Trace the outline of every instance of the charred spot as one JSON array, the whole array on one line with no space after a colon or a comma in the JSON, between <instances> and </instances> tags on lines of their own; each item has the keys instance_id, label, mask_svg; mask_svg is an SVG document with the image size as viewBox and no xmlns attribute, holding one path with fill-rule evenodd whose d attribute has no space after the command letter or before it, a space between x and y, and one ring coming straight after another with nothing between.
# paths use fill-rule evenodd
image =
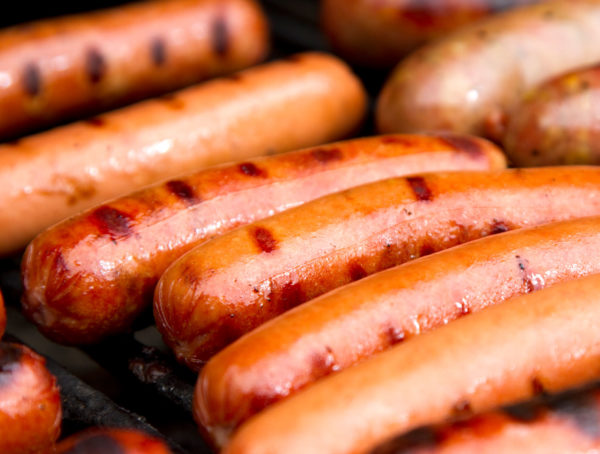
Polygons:
<instances>
[{"instance_id":1,"label":"charred spot","mask_svg":"<svg viewBox=\"0 0 600 454\"><path fill-rule=\"evenodd\" d=\"M334 372L339 370L339 366L336 364L334 355L330 347L326 345L325 352L317 352L313 353L311 360L311 368L312 374L314 378L318 378L326 376Z\"/></svg>"},{"instance_id":2,"label":"charred spot","mask_svg":"<svg viewBox=\"0 0 600 454\"><path fill-rule=\"evenodd\" d=\"M457 305L458 313L458 317L462 317L470 314L471 313L471 309L468 304L464 301L462 301L455 304Z\"/></svg>"},{"instance_id":3,"label":"charred spot","mask_svg":"<svg viewBox=\"0 0 600 454\"><path fill-rule=\"evenodd\" d=\"M476 158L482 156L484 153L479 142L474 138L466 136L461 136L449 134L442 134L438 136L439 140L445 143L451 147L458 152L465 152L471 156Z\"/></svg>"},{"instance_id":4,"label":"charred spot","mask_svg":"<svg viewBox=\"0 0 600 454\"><path fill-rule=\"evenodd\" d=\"M527 269L528 267L528 261L522 258L522 257L518 255L514 257L517 259L517 263L520 271L521 271L523 283L525 287L525 292L530 293L538 289L535 286L530 277Z\"/></svg>"},{"instance_id":5,"label":"charred spot","mask_svg":"<svg viewBox=\"0 0 600 454\"><path fill-rule=\"evenodd\" d=\"M255 165L254 163L250 162L246 162L245 163L241 163L238 167L240 172L244 174L245 175L255 177L262 177L266 176L266 172Z\"/></svg>"},{"instance_id":6,"label":"charred spot","mask_svg":"<svg viewBox=\"0 0 600 454\"><path fill-rule=\"evenodd\" d=\"M228 27L227 23L224 17L218 16L214 21L212 25L212 42L214 53L222 57L226 55L229 49L230 45L230 41Z\"/></svg>"},{"instance_id":7,"label":"charred spot","mask_svg":"<svg viewBox=\"0 0 600 454\"><path fill-rule=\"evenodd\" d=\"M432 201L432 195L431 191L426 182L424 178L419 176L414 176L412 177L407 177L406 179L412 190L417 200L422 201Z\"/></svg>"},{"instance_id":8,"label":"charred spot","mask_svg":"<svg viewBox=\"0 0 600 454\"><path fill-rule=\"evenodd\" d=\"M116 209L109 206L101 206L92 212L91 216L91 220L95 225L101 234L109 236L114 240L121 237L126 237L132 234L131 218L128 215Z\"/></svg>"},{"instance_id":9,"label":"charred spot","mask_svg":"<svg viewBox=\"0 0 600 454\"><path fill-rule=\"evenodd\" d=\"M183 201L187 203L198 203L199 199L194 190L189 184L184 181L180 180L171 180L166 183L167 190Z\"/></svg>"},{"instance_id":10,"label":"charred spot","mask_svg":"<svg viewBox=\"0 0 600 454\"><path fill-rule=\"evenodd\" d=\"M541 381L538 377L534 377L531 382L532 389L533 395L539 396L538 395L544 396L548 394L547 393L546 390Z\"/></svg>"},{"instance_id":11,"label":"charred spot","mask_svg":"<svg viewBox=\"0 0 600 454\"><path fill-rule=\"evenodd\" d=\"M174 94L170 93L165 95L164 95L160 98L164 101L165 105L174 110L181 110L185 107L185 103L177 96Z\"/></svg>"},{"instance_id":12,"label":"charred spot","mask_svg":"<svg viewBox=\"0 0 600 454\"><path fill-rule=\"evenodd\" d=\"M552 410L560 415L565 417L572 421L583 433L595 439L600 438L600 409L597 398L591 393L578 393L577 395L567 396L562 399L558 399L549 405Z\"/></svg>"},{"instance_id":13,"label":"charred spot","mask_svg":"<svg viewBox=\"0 0 600 454\"><path fill-rule=\"evenodd\" d=\"M166 61L166 45L164 40L160 37L155 37L151 42L150 47L150 51L153 63L157 66L162 66Z\"/></svg>"},{"instance_id":14,"label":"charred spot","mask_svg":"<svg viewBox=\"0 0 600 454\"><path fill-rule=\"evenodd\" d=\"M360 264L356 262L351 262L353 263L350 263L348 268L350 277L352 281L356 281L361 279L367 276L368 274L365 270Z\"/></svg>"},{"instance_id":15,"label":"charred spot","mask_svg":"<svg viewBox=\"0 0 600 454\"><path fill-rule=\"evenodd\" d=\"M82 437L68 450L63 454L126 454L125 450L118 441L117 441L109 435L99 433Z\"/></svg>"},{"instance_id":16,"label":"charred spot","mask_svg":"<svg viewBox=\"0 0 600 454\"><path fill-rule=\"evenodd\" d=\"M23 350L18 345L7 343L0 343L0 386L8 385L12 380L12 374L20 364L23 354Z\"/></svg>"},{"instance_id":17,"label":"charred spot","mask_svg":"<svg viewBox=\"0 0 600 454\"><path fill-rule=\"evenodd\" d=\"M38 95L41 91L41 74L38 65L32 62L25 64L23 72L22 80L25 90L30 96L34 97Z\"/></svg>"},{"instance_id":18,"label":"charred spot","mask_svg":"<svg viewBox=\"0 0 600 454\"><path fill-rule=\"evenodd\" d=\"M277 249L277 242L274 238L271 232L267 229L259 226L254 228L252 233L254 237L256 243L260 249L264 252L269 253Z\"/></svg>"},{"instance_id":19,"label":"charred spot","mask_svg":"<svg viewBox=\"0 0 600 454\"><path fill-rule=\"evenodd\" d=\"M95 84L101 81L105 74L106 70L106 63L104 57L100 51L96 48L89 48L86 54L86 70L90 81Z\"/></svg>"},{"instance_id":20,"label":"charred spot","mask_svg":"<svg viewBox=\"0 0 600 454\"><path fill-rule=\"evenodd\" d=\"M280 298L281 304L283 308L288 309L295 307L306 301L306 296L299 282L288 282L282 287Z\"/></svg>"},{"instance_id":21,"label":"charred spot","mask_svg":"<svg viewBox=\"0 0 600 454\"><path fill-rule=\"evenodd\" d=\"M106 120L101 117L93 117L86 119L84 122L91 126L100 128L106 125Z\"/></svg>"},{"instance_id":22,"label":"charred spot","mask_svg":"<svg viewBox=\"0 0 600 454\"><path fill-rule=\"evenodd\" d=\"M432 245L426 242L425 242L421 245L420 250L420 255L421 257L429 255L435 252L436 252Z\"/></svg>"},{"instance_id":23,"label":"charred spot","mask_svg":"<svg viewBox=\"0 0 600 454\"><path fill-rule=\"evenodd\" d=\"M406 338L405 332L403 330L396 327L390 324L385 331L385 336L388 342L388 345L392 346L403 342Z\"/></svg>"},{"instance_id":24,"label":"charred spot","mask_svg":"<svg viewBox=\"0 0 600 454\"><path fill-rule=\"evenodd\" d=\"M497 219L494 219L490 229L490 233L491 235L496 234L507 232L509 229L505 222Z\"/></svg>"},{"instance_id":25,"label":"charred spot","mask_svg":"<svg viewBox=\"0 0 600 454\"><path fill-rule=\"evenodd\" d=\"M456 417L463 418L472 414L472 408L470 402L467 400L462 400L453 405L452 409L452 413L454 417Z\"/></svg>"},{"instance_id":26,"label":"charred spot","mask_svg":"<svg viewBox=\"0 0 600 454\"><path fill-rule=\"evenodd\" d=\"M432 428L426 427L416 429L406 434L397 437L380 445L369 454L394 454L403 453L408 454L414 451L418 452L427 448L435 448L439 443L437 434Z\"/></svg>"},{"instance_id":27,"label":"charred spot","mask_svg":"<svg viewBox=\"0 0 600 454\"><path fill-rule=\"evenodd\" d=\"M342 160L342 152L337 148L318 148L311 151L313 158L322 163L325 163L333 161Z\"/></svg>"}]
</instances>

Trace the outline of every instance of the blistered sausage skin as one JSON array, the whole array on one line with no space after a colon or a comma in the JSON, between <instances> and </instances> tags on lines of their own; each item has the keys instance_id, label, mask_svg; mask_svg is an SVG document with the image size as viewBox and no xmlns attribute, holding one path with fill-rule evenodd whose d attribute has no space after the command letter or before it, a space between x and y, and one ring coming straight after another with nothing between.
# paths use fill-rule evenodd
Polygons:
<instances>
[{"instance_id":1,"label":"blistered sausage skin","mask_svg":"<svg viewBox=\"0 0 600 454\"><path fill-rule=\"evenodd\" d=\"M516 166L537 166L567 164L600 164L600 78L600 66L572 72L543 83L526 95L522 101L511 110L507 127L503 142L507 153Z\"/></svg>"},{"instance_id":2,"label":"blistered sausage skin","mask_svg":"<svg viewBox=\"0 0 600 454\"><path fill-rule=\"evenodd\" d=\"M5 308L4 301L1 291L0 292L0 339L1 339L4 333L6 326L6 312Z\"/></svg>"},{"instance_id":3,"label":"blistered sausage skin","mask_svg":"<svg viewBox=\"0 0 600 454\"><path fill-rule=\"evenodd\" d=\"M60 223L36 237L27 249L22 263L24 288L23 305L26 313L48 337L64 343L89 343L126 329L137 314L151 303L155 285L167 266L195 245L233 228L290 208L321 196L356 185L390 177L424 171L460 169L481 170L503 168L505 163L502 153L489 142L465 136L406 136L394 135L353 140L216 167L163 183L97 207Z\"/></svg>"},{"instance_id":4,"label":"blistered sausage skin","mask_svg":"<svg viewBox=\"0 0 600 454\"><path fill-rule=\"evenodd\" d=\"M539 0L435 0L423 1L401 0L324 0L321 5L321 17L324 29L335 50L353 62L367 66L390 67L396 64L411 51L427 42L441 37L453 30L487 16L509 8L538 2Z\"/></svg>"},{"instance_id":5,"label":"blistered sausage skin","mask_svg":"<svg viewBox=\"0 0 600 454\"><path fill-rule=\"evenodd\" d=\"M349 369L328 377L265 410L242 425L222 452L226 454L263 454L281 452L292 454L311 452L334 454L363 453L392 437L420 426L440 423L453 415L487 411L496 407L528 399L539 394L557 392L577 386L597 378L600 371L600 331L596 328L600 322L600 275L592 275L515 298L460 319L438 329L414 338Z\"/></svg>"},{"instance_id":6,"label":"blistered sausage skin","mask_svg":"<svg viewBox=\"0 0 600 454\"><path fill-rule=\"evenodd\" d=\"M561 282L600 272L600 259L592 252L600 248L600 217L593 217L518 230L473 241L390 269L337 289L287 312L247 334L212 358L202 369L195 391L195 416L200 426L215 440L226 439L229 432L255 413L331 373L345 369L383 350L456 319L518 295L527 293Z\"/></svg>"},{"instance_id":7,"label":"blistered sausage skin","mask_svg":"<svg viewBox=\"0 0 600 454\"><path fill-rule=\"evenodd\" d=\"M171 454L172 452L163 441L157 438L141 432L129 429L104 428L100 429L89 429L80 433L75 434L60 442L56 447L56 454L94 454L98 453L107 454Z\"/></svg>"},{"instance_id":8,"label":"blistered sausage skin","mask_svg":"<svg viewBox=\"0 0 600 454\"><path fill-rule=\"evenodd\" d=\"M180 361L195 369L212 355L242 335L289 309L335 288L415 258L510 228L522 227L600 214L600 170L593 167L563 167L487 172L449 172L388 179L327 196L235 230L200 245L173 263L160 278L155 294L154 311L159 330Z\"/></svg>"},{"instance_id":9,"label":"blistered sausage skin","mask_svg":"<svg viewBox=\"0 0 600 454\"><path fill-rule=\"evenodd\" d=\"M113 9L51 19L16 26L0 31L0 111L11 113L0 118L0 138L13 137L30 130L105 109L184 86L214 76L238 70L258 62L265 56L268 48L267 20L254 0L155 0L125 5Z\"/></svg>"},{"instance_id":10,"label":"blistered sausage skin","mask_svg":"<svg viewBox=\"0 0 600 454\"><path fill-rule=\"evenodd\" d=\"M0 452L8 454L36 454L49 452L60 433L61 409L59 390L56 384L56 379L46 369L44 359L26 347L18 344L0 342Z\"/></svg>"},{"instance_id":11,"label":"blistered sausage skin","mask_svg":"<svg viewBox=\"0 0 600 454\"><path fill-rule=\"evenodd\" d=\"M590 388L554 395L487 413L474 416L469 419L421 428L384 443L372 451L371 454L548 454L578 454L598 451L600 447L600 392L597 384Z\"/></svg>"},{"instance_id":12,"label":"blistered sausage skin","mask_svg":"<svg viewBox=\"0 0 600 454\"><path fill-rule=\"evenodd\" d=\"M111 198L129 193L144 186L220 163L234 161L269 153L282 152L332 141L349 134L357 128L365 112L366 97L360 82L339 59L323 54L306 53L244 71L233 76L208 82L165 97L136 104L93 119L72 124L22 139L16 143L0 145L0 180L3 184L0 196L0 255L22 248L41 230L67 217Z\"/></svg>"},{"instance_id":13,"label":"blistered sausage skin","mask_svg":"<svg viewBox=\"0 0 600 454\"><path fill-rule=\"evenodd\" d=\"M378 99L377 114L378 129L382 132L412 132L418 130L445 130L478 135L501 141L505 129L508 111L529 90L544 80L573 69L600 61L600 48L595 44L600 38L600 3L594 0L559 1L555 0L508 11L457 31L446 38L422 48L398 65L384 87Z\"/></svg>"}]
</instances>

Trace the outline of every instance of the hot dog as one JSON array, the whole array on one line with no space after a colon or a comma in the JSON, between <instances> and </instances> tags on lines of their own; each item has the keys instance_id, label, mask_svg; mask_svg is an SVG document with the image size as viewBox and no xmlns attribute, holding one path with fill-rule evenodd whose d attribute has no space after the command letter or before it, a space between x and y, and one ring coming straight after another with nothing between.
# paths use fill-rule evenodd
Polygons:
<instances>
[{"instance_id":1,"label":"hot dog","mask_svg":"<svg viewBox=\"0 0 600 454\"><path fill-rule=\"evenodd\" d=\"M105 428L101 429L90 429L67 438L59 443L56 447L56 454L94 454L98 453L111 454L171 454L172 452L160 439L138 431L127 429Z\"/></svg>"},{"instance_id":2,"label":"hot dog","mask_svg":"<svg viewBox=\"0 0 600 454\"><path fill-rule=\"evenodd\" d=\"M214 76L238 70L258 62L265 56L268 46L266 19L254 0L181 0L159 1L155 0L128 5L108 10L40 21L0 30L0 111L11 113L0 118L0 139L64 120L88 114L187 85Z\"/></svg>"},{"instance_id":3,"label":"hot dog","mask_svg":"<svg viewBox=\"0 0 600 454\"><path fill-rule=\"evenodd\" d=\"M536 166L566 164L600 164L600 109L598 105L600 101L600 66L572 72L542 84L534 89L524 97L523 101L511 110L507 128L504 138L504 144L507 153L515 164L521 166Z\"/></svg>"},{"instance_id":4,"label":"hot dog","mask_svg":"<svg viewBox=\"0 0 600 454\"><path fill-rule=\"evenodd\" d=\"M289 309L335 288L415 258L491 234L515 228L600 214L600 170L593 167L566 167L488 172L450 172L389 179L330 195L268 218L237 229L200 245L172 264L161 277L155 293L154 312L159 330L180 361L196 369L213 354L245 333Z\"/></svg>"},{"instance_id":5,"label":"hot dog","mask_svg":"<svg viewBox=\"0 0 600 454\"><path fill-rule=\"evenodd\" d=\"M595 452L600 448L600 425L597 416L600 411L600 392L597 384L591 388L560 394L472 417L467 420L421 428L387 442L373 450L371 454L517 454L521 453L534 454L572 454Z\"/></svg>"},{"instance_id":6,"label":"hot dog","mask_svg":"<svg viewBox=\"0 0 600 454\"><path fill-rule=\"evenodd\" d=\"M0 196L0 255L22 247L40 231L62 219L111 198L128 193L147 185L215 164L314 145L339 138L352 132L362 119L365 108L365 95L359 81L341 61L323 54L308 53L245 71L234 76L213 81L187 89L168 97L144 102L89 120L69 125L22 139L18 143L0 145L0 181L4 182Z\"/></svg>"},{"instance_id":7,"label":"hot dog","mask_svg":"<svg viewBox=\"0 0 600 454\"><path fill-rule=\"evenodd\" d=\"M265 407L336 371L340 371L392 346L466 315L518 295L531 292L564 281L600 272L600 259L592 252L600 248L600 218L594 217L518 230L473 241L376 274L328 293L280 316L249 333L212 358L203 368L196 387L195 400L195 415L199 425L214 439L225 439L229 431Z\"/></svg>"},{"instance_id":8,"label":"hot dog","mask_svg":"<svg viewBox=\"0 0 600 454\"><path fill-rule=\"evenodd\" d=\"M45 360L25 346L11 343L0 343L0 452L10 454L35 454L49 452L60 433L61 409L59 390L56 384L56 379L45 369Z\"/></svg>"},{"instance_id":9,"label":"hot dog","mask_svg":"<svg viewBox=\"0 0 600 454\"><path fill-rule=\"evenodd\" d=\"M512 7L534 3L540 0L432 0L424 1L402 0L323 0L321 8L322 25L334 49L353 62L367 66L390 67L396 64L409 52L429 41L445 36L448 32L489 15Z\"/></svg>"},{"instance_id":10,"label":"hot dog","mask_svg":"<svg viewBox=\"0 0 600 454\"><path fill-rule=\"evenodd\" d=\"M0 294L0 337L1 339L3 335L6 327L6 313L4 304L4 300L1 291Z\"/></svg>"},{"instance_id":11,"label":"hot dog","mask_svg":"<svg viewBox=\"0 0 600 454\"><path fill-rule=\"evenodd\" d=\"M64 343L91 343L107 335L124 331L140 311L151 303L156 282L170 263L197 244L233 228L298 205L309 200L359 184L389 177L423 171L459 169L485 170L505 167L503 154L489 142L464 136L390 136L359 139L207 169L192 175L163 183L92 209L57 225L41 234L29 245L23 259L24 304L25 312L47 336ZM127 220L120 225L118 219Z\"/></svg>"},{"instance_id":12,"label":"hot dog","mask_svg":"<svg viewBox=\"0 0 600 454\"><path fill-rule=\"evenodd\" d=\"M544 80L575 68L592 64L600 60L600 48L595 44L600 38L600 3L594 0L575 0L567 2L559 0L528 6L503 13L460 30L444 39L418 50L397 67L380 94L377 109L378 129L383 132L411 132L417 130L443 130L481 135L498 141L502 139L508 111L525 92Z\"/></svg>"},{"instance_id":13,"label":"hot dog","mask_svg":"<svg viewBox=\"0 0 600 454\"><path fill-rule=\"evenodd\" d=\"M282 452L292 454L309 452L335 454L363 453L395 435L423 425L439 423L453 415L485 411L547 392L557 392L583 384L598 377L600 360L600 331L596 328L600 322L600 275L593 275L518 297L456 321L399 345L341 373L332 375L262 412L242 425L222 452L226 454L256 454Z\"/></svg>"}]
</instances>

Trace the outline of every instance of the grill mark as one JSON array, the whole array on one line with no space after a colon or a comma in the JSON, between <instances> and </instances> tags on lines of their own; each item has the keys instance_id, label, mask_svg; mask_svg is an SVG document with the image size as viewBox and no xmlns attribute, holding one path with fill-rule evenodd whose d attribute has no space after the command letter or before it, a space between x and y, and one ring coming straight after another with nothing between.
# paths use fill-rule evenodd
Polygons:
<instances>
[{"instance_id":1,"label":"grill mark","mask_svg":"<svg viewBox=\"0 0 600 454\"><path fill-rule=\"evenodd\" d=\"M277 242L274 238L269 230L263 227L257 226L259 227L255 227L252 233L254 237L256 243L260 249L264 252L269 253L277 249Z\"/></svg>"},{"instance_id":2,"label":"grill mark","mask_svg":"<svg viewBox=\"0 0 600 454\"><path fill-rule=\"evenodd\" d=\"M114 439L110 435L102 434L86 435L75 442L75 443L69 450L65 451L65 454L126 454L125 449Z\"/></svg>"},{"instance_id":3,"label":"grill mark","mask_svg":"<svg viewBox=\"0 0 600 454\"><path fill-rule=\"evenodd\" d=\"M311 155L318 161L322 163L327 163L333 161L342 160L343 155L340 149L336 148L318 148L311 151Z\"/></svg>"},{"instance_id":4,"label":"grill mark","mask_svg":"<svg viewBox=\"0 0 600 454\"><path fill-rule=\"evenodd\" d=\"M266 172L258 167L253 163L249 162L244 162L246 163L241 163L238 167L240 172L244 174L245 175L255 177L264 177L266 176Z\"/></svg>"},{"instance_id":5,"label":"grill mark","mask_svg":"<svg viewBox=\"0 0 600 454\"><path fill-rule=\"evenodd\" d=\"M195 193L194 189L190 185L184 181L180 180L171 180L166 183L166 187L170 192L183 201L187 203L197 203L201 200Z\"/></svg>"},{"instance_id":6,"label":"grill mark","mask_svg":"<svg viewBox=\"0 0 600 454\"><path fill-rule=\"evenodd\" d=\"M465 136L461 136L449 134L443 134L438 136L439 140L448 145L458 152L466 152L470 157L477 158L482 156L485 154L479 142L473 138Z\"/></svg>"},{"instance_id":7,"label":"grill mark","mask_svg":"<svg viewBox=\"0 0 600 454\"><path fill-rule=\"evenodd\" d=\"M422 201L432 201L432 195L431 191L426 182L424 178L419 176L414 176L412 177L407 177L406 180L410 186L417 200Z\"/></svg>"},{"instance_id":8,"label":"grill mark","mask_svg":"<svg viewBox=\"0 0 600 454\"><path fill-rule=\"evenodd\" d=\"M504 221L498 220L499 219L494 219L491 227L490 234L491 235L501 233L503 233L509 230L509 228Z\"/></svg>"},{"instance_id":9,"label":"grill mark","mask_svg":"<svg viewBox=\"0 0 600 454\"><path fill-rule=\"evenodd\" d=\"M106 65L105 60L103 56L100 51L96 48L91 48L87 50L86 59L86 69L89 78L92 83L95 84L101 81L105 74L106 70Z\"/></svg>"},{"instance_id":10,"label":"grill mark","mask_svg":"<svg viewBox=\"0 0 600 454\"><path fill-rule=\"evenodd\" d=\"M151 41L150 49L152 60L155 65L159 67L163 65L166 61L166 45L164 39L160 37L156 37Z\"/></svg>"},{"instance_id":11,"label":"grill mark","mask_svg":"<svg viewBox=\"0 0 600 454\"><path fill-rule=\"evenodd\" d=\"M229 49L230 45L228 26L226 21L223 16L218 16L214 21L212 25L212 42L214 53L223 58L227 53Z\"/></svg>"},{"instance_id":12,"label":"grill mark","mask_svg":"<svg viewBox=\"0 0 600 454\"><path fill-rule=\"evenodd\" d=\"M101 117L92 117L85 120L84 121L91 126L101 128L99 127L104 127L106 124L106 120Z\"/></svg>"},{"instance_id":13,"label":"grill mark","mask_svg":"<svg viewBox=\"0 0 600 454\"><path fill-rule=\"evenodd\" d=\"M525 292L530 293L536 290L538 290L532 281L527 270L528 265L528 261L522 258L522 257L518 255L514 257L517 259L518 266L521 272L523 284L525 285Z\"/></svg>"},{"instance_id":14,"label":"grill mark","mask_svg":"<svg viewBox=\"0 0 600 454\"><path fill-rule=\"evenodd\" d=\"M360 264L356 262L353 262L349 264L349 274L352 281L356 281L361 279L367 276L368 274L365 270Z\"/></svg>"},{"instance_id":15,"label":"grill mark","mask_svg":"<svg viewBox=\"0 0 600 454\"><path fill-rule=\"evenodd\" d=\"M91 220L96 226L100 233L104 235L110 236L113 241L117 238L130 236L132 233L131 219L128 215L116 209L109 206L101 206L92 212L91 216Z\"/></svg>"},{"instance_id":16,"label":"grill mark","mask_svg":"<svg viewBox=\"0 0 600 454\"><path fill-rule=\"evenodd\" d=\"M14 344L1 342L0 345L0 387L10 384L13 380L13 373L19 366L24 353L22 348Z\"/></svg>"},{"instance_id":17,"label":"grill mark","mask_svg":"<svg viewBox=\"0 0 600 454\"><path fill-rule=\"evenodd\" d=\"M287 282L283 287L281 291L280 300L281 304L284 309L290 309L297 306L305 301L306 301L306 296L299 282Z\"/></svg>"},{"instance_id":18,"label":"grill mark","mask_svg":"<svg viewBox=\"0 0 600 454\"><path fill-rule=\"evenodd\" d=\"M41 76L39 68L37 64L32 62L28 62L25 66L23 71L22 80L23 85L28 95L34 97L40 94L41 90Z\"/></svg>"}]
</instances>

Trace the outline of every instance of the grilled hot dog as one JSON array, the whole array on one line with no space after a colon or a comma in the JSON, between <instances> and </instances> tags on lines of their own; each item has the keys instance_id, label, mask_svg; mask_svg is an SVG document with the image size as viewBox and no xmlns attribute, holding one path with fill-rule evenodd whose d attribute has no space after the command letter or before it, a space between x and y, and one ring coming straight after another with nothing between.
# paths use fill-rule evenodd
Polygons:
<instances>
[{"instance_id":1,"label":"grilled hot dog","mask_svg":"<svg viewBox=\"0 0 600 454\"><path fill-rule=\"evenodd\" d=\"M490 143L467 136L439 136L388 136L354 140L208 169L193 175L164 183L108 203L65 221L39 235L29 246L23 259L24 307L30 319L34 320L44 333L55 340L68 343L85 343L97 341L103 336L124 330L144 307L151 303L156 282L168 265L195 245L233 228L284 210L321 196L359 184L389 177L423 171L462 169L483 170L505 167L503 154Z\"/></svg>"},{"instance_id":2,"label":"grilled hot dog","mask_svg":"<svg viewBox=\"0 0 600 454\"><path fill-rule=\"evenodd\" d=\"M106 428L102 429L90 429L72 436L60 442L56 448L56 454L94 454L98 453L111 454L171 454L171 450L160 440L154 437L138 431L123 429L113 429Z\"/></svg>"}]
</instances>

